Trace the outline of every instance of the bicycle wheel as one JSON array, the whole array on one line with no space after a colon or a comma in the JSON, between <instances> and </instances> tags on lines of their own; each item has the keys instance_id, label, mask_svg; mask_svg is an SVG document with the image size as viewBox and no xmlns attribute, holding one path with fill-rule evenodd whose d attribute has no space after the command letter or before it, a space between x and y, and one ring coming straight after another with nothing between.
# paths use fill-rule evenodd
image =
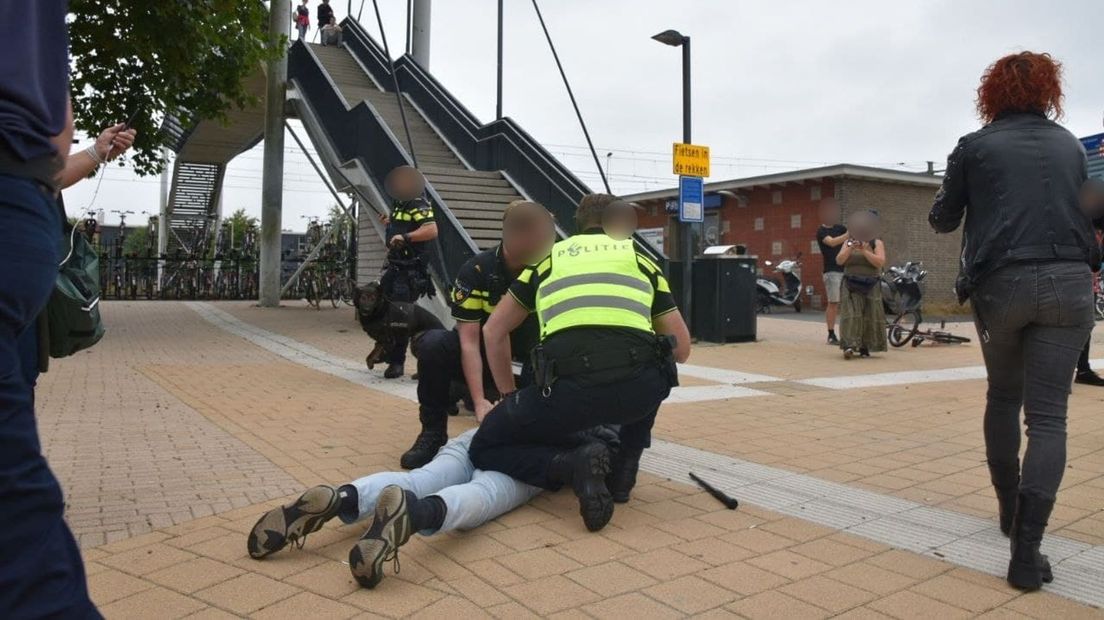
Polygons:
<instances>
[{"instance_id":1,"label":"bicycle wheel","mask_svg":"<svg viewBox=\"0 0 1104 620\"><path fill-rule=\"evenodd\" d=\"M895 321L887 326L887 338L892 346L897 347L901 347L907 344L915 336L919 329L920 321L920 314L914 311L910 311L899 314L894 320Z\"/></svg>"},{"instance_id":2,"label":"bicycle wheel","mask_svg":"<svg viewBox=\"0 0 1104 620\"><path fill-rule=\"evenodd\" d=\"M341 303L341 292L336 277L331 277L328 282L328 297L333 308L338 308Z\"/></svg>"},{"instance_id":3,"label":"bicycle wheel","mask_svg":"<svg viewBox=\"0 0 1104 620\"><path fill-rule=\"evenodd\" d=\"M1104 320L1104 293L1096 293L1094 296L1094 313L1096 321Z\"/></svg>"},{"instance_id":4,"label":"bicycle wheel","mask_svg":"<svg viewBox=\"0 0 1104 620\"><path fill-rule=\"evenodd\" d=\"M959 336L946 332L934 332L932 335L932 341L944 344L956 344L969 343L971 340L967 337Z\"/></svg>"},{"instance_id":5,"label":"bicycle wheel","mask_svg":"<svg viewBox=\"0 0 1104 620\"><path fill-rule=\"evenodd\" d=\"M353 306L355 301L356 284L354 280L350 278L346 278L345 285L342 291L341 299L347 306Z\"/></svg>"},{"instance_id":6,"label":"bicycle wheel","mask_svg":"<svg viewBox=\"0 0 1104 620\"><path fill-rule=\"evenodd\" d=\"M304 296L309 305L315 307L316 309L320 309L321 296L314 278L308 276L303 283L303 288Z\"/></svg>"}]
</instances>

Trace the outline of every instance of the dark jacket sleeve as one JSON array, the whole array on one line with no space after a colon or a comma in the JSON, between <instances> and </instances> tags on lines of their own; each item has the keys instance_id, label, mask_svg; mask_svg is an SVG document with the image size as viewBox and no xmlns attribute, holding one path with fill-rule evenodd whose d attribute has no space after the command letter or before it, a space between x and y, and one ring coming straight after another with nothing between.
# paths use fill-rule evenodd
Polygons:
<instances>
[{"instance_id":1,"label":"dark jacket sleeve","mask_svg":"<svg viewBox=\"0 0 1104 620\"><path fill-rule=\"evenodd\" d=\"M967 206L967 189L964 164L966 140L964 136L958 143L948 158L947 165L942 185L935 198L933 206L929 214L929 223L936 232L943 233L948 233L957 229L961 222Z\"/></svg>"}]
</instances>

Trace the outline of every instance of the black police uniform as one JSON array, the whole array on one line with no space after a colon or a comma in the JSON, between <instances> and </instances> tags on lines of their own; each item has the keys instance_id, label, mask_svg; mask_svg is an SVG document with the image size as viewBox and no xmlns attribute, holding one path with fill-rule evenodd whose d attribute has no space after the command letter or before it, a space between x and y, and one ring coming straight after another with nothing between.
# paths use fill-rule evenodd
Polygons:
<instances>
[{"instance_id":1,"label":"black police uniform","mask_svg":"<svg viewBox=\"0 0 1104 620\"><path fill-rule=\"evenodd\" d=\"M641 451L648 447L658 406L677 382L669 341L647 332L617 327L595 327L583 326L556 333L545 339L534 353L557 361L552 367L561 371L551 387L544 387L543 368L534 368L536 385L521 389L501 401L485 418L470 447L471 460L478 468L500 471L529 484L552 490L560 488L566 481L556 474L553 463L563 450L555 445L557 437L599 424L619 424L622 449L638 458ZM638 250L636 254L639 269L650 283L653 291L651 313L652 319L678 309L668 284L658 266ZM520 304L532 311L537 305L537 292L542 280L551 272L551 261L547 259L520 276L509 290ZM625 352L623 363L608 363L610 357ZM596 361L593 370L582 370L590 358ZM601 234L602 230L589 230L584 233Z\"/></svg>"},{"instance_id":2,"label":"black police uniform","mask_svg":"<svg viewBox=\"0 0 1104 620\"><path fill-rule=\"evenodd\" d=\"M432 295L432 286L424 261L427 242L408 242L389 248L386 264L380 282L384 294L392 301L413 302L425 294ZM433 209L423 197L407 201L394 201L385 234L388 243L393 236L409 234L425 224L434 223ZM389 364L403 364L405 361L408 338L402 338L389 350L385 361Z\"/></svg>"},{"instance_id":3,"label":"black police uniform","mask_svg":"<svg viewBox=\"0 0 1104 620\"><path fill-rule=\"evenodd\" d=\"M405 468L417 468L427 463L447 440L447 412L456 402L449 387L455 382L465 382L462 365L460 337L457 330L429 330L420 336L416 345L418 364L418 397L422 430L411 449L401 457L401 465ZM514 277L510 274L500 246L480 252L466 262L459 271L450 294L451 315L459 323L485 323L503 295L507 293ZM511 333L511 347L514 359L523 362L523 371L518 383L525 386L530 381L529 356L538 339L539 328L535 315L531 315L524 323ZM497 395L480 339L484 365L484 388L489 398Z\"/></svg>"}]
</instances>

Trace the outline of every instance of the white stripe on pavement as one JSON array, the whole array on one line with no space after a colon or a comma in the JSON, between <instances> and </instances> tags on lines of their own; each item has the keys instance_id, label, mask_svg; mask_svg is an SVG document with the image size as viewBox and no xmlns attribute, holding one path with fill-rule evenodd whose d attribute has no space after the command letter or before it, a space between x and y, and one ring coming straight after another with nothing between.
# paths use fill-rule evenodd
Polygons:
<instances>
[{"instance_id":1,"label":"white stripe on pavement","mask_svg":"<svg viewBox=\"0 0 1104 620\"><path fill-rule=\"evenodd\" d=\"M692 471L714 486L741 501L888 545L990 574L1004 577L1007 567L1009 552L1008 539L1001 534L995 519L983 519L764 465L754 463L661 440L653 440L653 446L642 456L641 469L677 482L693 483L687 474ZM1104 606L1104 545L1093 545L1064 537L1047 534L1042 545L1053 566L1056 580L1043 589L1089 605Z\"/></svg>"},{"instance_id":2,"label":"white stripe on pavement","mask_svg":"<svg viewBox=\"0 0 1104 620\"><path fill-rule=\"evenodd\" d=\"M336 376L362 386L417 403L417 384L405 379L387 380L382 378L382 372L368 370L363 363L347 359L295 340L247 323L225 311L205 302L185 302L187 306L209 322L287 360L321 372ZM726 385L712 386L690 386L674 388L667 402L684 403L772 395L768 392ZM733 377L744 373L732 373Z\"/></svg>"}]
</instances>

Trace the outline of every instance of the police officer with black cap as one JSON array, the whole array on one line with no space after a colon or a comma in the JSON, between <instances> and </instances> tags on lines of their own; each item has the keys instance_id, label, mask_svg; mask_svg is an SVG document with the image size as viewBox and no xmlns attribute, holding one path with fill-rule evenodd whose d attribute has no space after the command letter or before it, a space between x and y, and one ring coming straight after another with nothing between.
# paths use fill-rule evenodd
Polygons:
<instances>
[{"instance_id":1,"label":"police officer with black cap","mask_svg":"<svg viewBox=\"0 0 1104 620\"><path fill-rule=\"evenodd\" d=\"M575 215L580 233L554 245L550 255L519 276L484 327L484 339L492 374L503 399L487 414L469 449L473 464L480 469L500 471L529 484L555 490L568 483L577 495L584 524L593 532L605 526L612 516L614 497L626 501L635 482L640 454L650 443L650 434L659 406L677 382L676 362L686 361L690 351L690 335L661 270L630 239L636 217L633 206L605 193L584 196ZM510 364L509 333L532 312L537 312L541 343L533 350L534 384L516 391ZM621 456L615 458L604 444L591 443L568 451L556 445L556 438L599 424L620 424Z\"/></svg>"},{"instance_id":2,"label":"police officer with black cap","mask_svg":"<svg viewBox=\"0 0 1104 620\"><path fill-rule=\"evenodd\" d=\"M481 328L515 279L525 267L545 257L555 240L555 229L551 214L541 204L519 200L509 204L503 212L502 244L476 254L460 268L450 294L451 313L457 324L454 330L430 330L420 335L414 345L418 361L418 395L421 430L412 447L401 456L400 463L403 468L414 469L427 464L448 440L447 425L449 410L456 403L449 386L461 380L466 384L479 420L491 407L491 401L498 399L483 353ZM531 315L509 334L514 358L527 362L529 352L539 339L536 317ZM527 381L531 373L522 372L522 382Z\"/></svg>"},{"instance_id":3,"label":"police officer with black cap","mask_svg":"<svg viewBox=\"0 0 1104 620\"><path fill-rule=\"evenodd\" d=\"M427 243L436 239L438 232L432 208L424 196L425 179L418 170L410 166L399 166L392 170L385 181L385 187L393 201L390 215L380 217L386 227L388 251L385 267L380 282L384 294L391 301L413 302L422 296L433 294L433 287L424 262L424 256ZM385 361L389 363L383 375L389 380L403 376L408 339L402 337L387 353Z\"/></svg>"}]
</instances>

